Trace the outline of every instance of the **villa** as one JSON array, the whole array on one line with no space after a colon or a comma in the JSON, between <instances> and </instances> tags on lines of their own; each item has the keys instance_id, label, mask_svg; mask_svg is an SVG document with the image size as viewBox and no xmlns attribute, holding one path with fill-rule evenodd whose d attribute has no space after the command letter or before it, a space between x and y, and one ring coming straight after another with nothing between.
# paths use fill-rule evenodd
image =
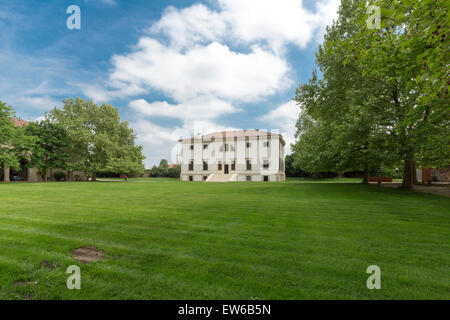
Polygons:
<instances>
[{"instance_id":1,"label":"villa","mask_svg":"<svg viewBox=\"0 0 450 320\"><path fill-rule=\"evenodd\" d=\"M257 130L224 131L179 140L182 146L180 159L181 165L180 181L188 181L224 182L233 181L285 181L285 155L284 150L285 142L280 134Z\"/></svg>"}]
</instances>

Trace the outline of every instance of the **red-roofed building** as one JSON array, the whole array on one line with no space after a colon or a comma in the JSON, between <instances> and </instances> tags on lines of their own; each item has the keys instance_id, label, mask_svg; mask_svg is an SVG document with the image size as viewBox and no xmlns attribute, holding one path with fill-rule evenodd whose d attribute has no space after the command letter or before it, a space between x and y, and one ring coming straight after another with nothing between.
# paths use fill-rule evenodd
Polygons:
<instances>
[{"instance_id":1,"label":"red-roofed building","mask_svg":"<svg viewBox=\"0 0 450 320\"><path fill-rule=\"evenodd\" d=\"M22 127L29 124L30 122L20 119L16 118L12 118L12 120L14 124L15 127Z\"/></svg>"}]
</instances>

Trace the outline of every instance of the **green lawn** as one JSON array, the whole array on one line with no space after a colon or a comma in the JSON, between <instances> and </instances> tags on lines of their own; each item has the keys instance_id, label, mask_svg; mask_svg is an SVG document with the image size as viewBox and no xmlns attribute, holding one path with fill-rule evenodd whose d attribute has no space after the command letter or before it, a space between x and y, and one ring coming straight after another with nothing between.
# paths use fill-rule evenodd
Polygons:
<instances>
[{"instance_id":1,"label":"green lawn","mask_svg":"<svg viewBox=\"0 0 450 320\"><path fill-rule=\"evenodd\" d=\"M350 182L358 180L339 180L316 183L306 180L290 180L286 183L192 183L166 179L131 179L129 183L104 182L0 184L0 299L408 299L450 299L450 198L370 185L332 182ZM81 290L66 289L66 267L77 263L68 251L84 245L94 246L104 251L109 259L81 266ZM378 265L381 269L381 290L368 290L366 285L368 265ZM43 265L43 259L60 266L51 270ZM39 281L35 284L15 286L18 281Z\"/></svg>"}]
</instances>

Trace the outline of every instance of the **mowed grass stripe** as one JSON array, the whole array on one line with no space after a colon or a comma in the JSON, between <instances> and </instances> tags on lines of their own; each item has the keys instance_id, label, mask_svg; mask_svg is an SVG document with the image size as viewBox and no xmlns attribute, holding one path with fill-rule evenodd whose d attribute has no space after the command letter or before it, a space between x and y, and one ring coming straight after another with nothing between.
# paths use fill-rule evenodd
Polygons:
<instances>
[{"instance_id":1,"label":"mowed grass stripe","mask_svg":"<svg viewBox=\"0 0 450 320\"><path fill-rule=\"evenodd\" d=\"M11 249L5 250L9 262L17 260L17 265L27 264L20 274L38 277L45 284L26 289L0 283L0 296L7 298L71 298L78 299L95 298L195 298L294 298L448 298L449 203L446 198L355 184L317 184L292 181L285 183L192 184L175 181L164 181L159 183L64 183L0 185L0 216L1 242ZM110 259L83 266L85 283L81 292L69 292L65 287L66 273L61 269L74 261L67 251L81 245L93 245L104 251ZM377 261L383 269L383 290L376 292L365 289L366 267ZM39 266L46 255L62 265L59 270L46 270ZM13 276L11 264L0 278L2 283Z\"/></svg>"}]
</instances>

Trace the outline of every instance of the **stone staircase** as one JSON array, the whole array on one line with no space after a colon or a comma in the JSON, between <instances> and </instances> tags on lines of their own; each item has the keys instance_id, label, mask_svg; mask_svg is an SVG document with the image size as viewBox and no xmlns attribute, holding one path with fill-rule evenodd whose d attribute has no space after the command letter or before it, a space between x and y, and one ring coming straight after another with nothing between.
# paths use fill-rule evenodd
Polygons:
<instances>
[{"instance_id":1,"label":"stone staircase","mask_svg":"<svg viewBox=\"0 0 450 320\"><path fill-rule=\"evenodd\" d=\"M223 182L236 181L237 179L237 175L235 174L221 174L215 173L210 175L209 176L205 182Z\"/></svg>"}]
</instances>

